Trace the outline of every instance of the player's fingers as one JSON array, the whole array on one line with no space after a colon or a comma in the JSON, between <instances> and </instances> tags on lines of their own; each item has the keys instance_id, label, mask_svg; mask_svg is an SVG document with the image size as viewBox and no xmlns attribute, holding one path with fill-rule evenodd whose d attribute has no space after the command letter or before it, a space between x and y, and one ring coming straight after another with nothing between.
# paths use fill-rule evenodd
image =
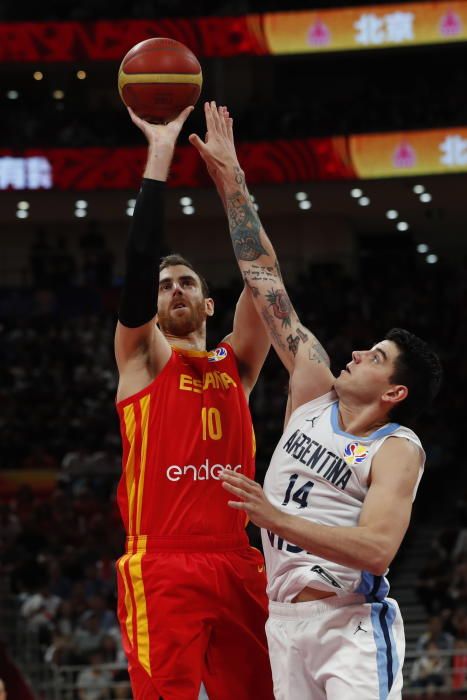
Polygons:
<instances>
[{"instance_id":1,"label":"player's fingers","mask_svg":"<svg viewBox=\"0 0 467 700\"><path fill-rule=\"evenodd\" d=\"M134 123L141 128L147 123L144 120L137 116L135 112L129 107L127 107L127 109L130 115L130 117L133 122Z\"/></svg>"},{"instance_id":2,"label":"player's fingers","mask_svg":"<svg viewBox=\"0 0 467 700\"><path fill-rule=\"evenodd\" d=\"M226 109L224 106L220 106L218 109L219 123L220 130L224 137L228 137L226 122L226 118L225 115Z\"/></svg>"},{"instance_id":3,"label":"player's fingers","mask_svg":"<svg viewBox=\"0 0 467 700\"><path fill-rule=\"evenodd\" d=\"M207 129L209 133L214 133L215 129L215 124L213 120L213 117L210 103L206 102L204 106L205 112L206 123Z\"/></svg>"},{"instance_id":4,"label":"player's fingers","mask_svg":"<svg viewBox=\"0 0 467 700\"><path fill-rule=\"evenodd\" d=\"M231 508L239 510L247 510L247 506L244 502L236 501L228 501L228 504Z\"/></svg>"},{"instance_id":5,"label":"player's fingers","mask_svg":"<svg viewBox=\"0 0 467 700\"><path fill-rule=\"evenodd\" d=\"M225 489L232 493L236 495L240 498L245 499L249 496L248 495L244 490L226 482L225 481L222 485Z\"/></svg>"},{"instance_id":6,"label":"player's fingers","mask_svg":"<svg viewBox=\"0 0 467 700\"><path fill-rule=\"evenodd\" d=\"M217 132L218 133L222 133L222 129L221 122L216 103L215 101L211 101L210 105L213 122L213 124Z\"/></svg>"},{"instance_id":7,"label":"player's fingers","mask_svg":"<svg viewBox=\"0 0 467 700\"><path fill-rule=\"evenodd\" d=\"M188 139L191 144L197 149L201 156L205 156L204 155L206 151L206 147L205 143L201 140L197 134L191 134Z\"/></svg>"},{"instance_id":8,"label":"player's fingers","mask_svg":"<svg viewBox=\"0 0 467 700\"><path fill-rule=\"evenodd\" d=\"M234 143L233 126L233 118L229 117L227 119L227 127L228 137L231 142Z\"/></svg>"},{"instance_id":9,"label":"player's fingers","mask_svg":"<svg viewBox=\"0 0 467 700\"><path fill-rule=\"evenodd\" d=\"M194 107L192 106L188 106L181 112L173 122L176 125L181 129L184 123L188 117L194 109Z\"/></svg>"},{"instance_id":10,"label":"player's fingers","mask_svg":"<svg viewBox=\"0 0 467 700\"><path fill-rule=\"evenodd\" d=\"M220 478L231 483L240 485L240 484L246 488L249 487L253 487L258 488L259 486L255 481L250 479L243 474L238 473L228 469L224 469L220 474Z\"/></svg>"}]
</instances>

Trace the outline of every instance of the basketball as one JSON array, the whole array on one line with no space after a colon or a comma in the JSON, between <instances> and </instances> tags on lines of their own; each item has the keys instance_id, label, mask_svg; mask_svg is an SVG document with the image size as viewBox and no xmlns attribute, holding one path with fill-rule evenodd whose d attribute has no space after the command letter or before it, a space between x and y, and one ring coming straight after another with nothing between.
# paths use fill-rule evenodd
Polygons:
<instances>
[{"instance_id":1,"label":"basketball","mask_svg":"<svg viewBox=\"0 0 467 700\"><path fill-rule=\"evenodd\" d=\"M123 102L141 118L152 123L165 123L175 119L183 109L196 103L200 95L202 83L202 72L200 64L193 52L180 42L169 38L151 38L136 44L123 58L118 74L118 89Z\"/></svg>"}]
</instances>

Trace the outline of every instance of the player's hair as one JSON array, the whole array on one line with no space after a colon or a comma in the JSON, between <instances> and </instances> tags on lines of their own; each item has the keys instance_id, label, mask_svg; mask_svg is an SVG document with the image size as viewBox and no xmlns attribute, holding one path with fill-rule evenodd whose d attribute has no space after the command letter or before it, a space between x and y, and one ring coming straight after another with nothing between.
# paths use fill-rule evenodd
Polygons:
<instances>
[{"instance_id":1,"label":"player's hair","mask_svg":"<svg viewBox=\"0 0 467 700\"><path fill-rule=\"evenodd\" d=\"M390 413L391 420L408 426L421 412L429 407L439 390L442 378L442 366L436 353L429 347L427 343L405 329L393 328L384 337L397 345L399 352L394 364L394 371L390 379L392 383L405 385L408 389L408 396L393 408Z\"/></svg>"},{"instance_id":2,"label":"player's hair","mask_svg":"<svg viewBox=\"0 0 467 700\"><path fill-rule=\"evenodd\" d=\"M169 267L179 265L183 265L191 269L198 277L200 281L203 295L204 298L208 298L210 294L208 285L204 277L196 270L192 264L182 256L178 254L174 253L166 256L162 258L160 264L159 268L159 272Z\"/></svg>"}]
</instances>

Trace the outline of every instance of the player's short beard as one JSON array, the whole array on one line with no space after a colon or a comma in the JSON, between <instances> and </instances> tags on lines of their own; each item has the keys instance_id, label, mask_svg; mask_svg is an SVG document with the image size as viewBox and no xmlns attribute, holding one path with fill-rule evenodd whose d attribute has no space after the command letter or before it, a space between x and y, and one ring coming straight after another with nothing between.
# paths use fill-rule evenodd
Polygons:
<instances>
[{"instance_id":1,"label":"player's short beard","mask_svg":"<svg viewBox=\"0 0 467 700\"><path fill-rule=\"evenodd\" d=\"M179 337L184 337L200 329L206 318L205 304L204 299L194 304L187 305L190 313L179 317L175 317L171 314L171 310L164 311L160 310L158 313L158 320L160 328L164 333Z\"/></svg>"}]
</instances>

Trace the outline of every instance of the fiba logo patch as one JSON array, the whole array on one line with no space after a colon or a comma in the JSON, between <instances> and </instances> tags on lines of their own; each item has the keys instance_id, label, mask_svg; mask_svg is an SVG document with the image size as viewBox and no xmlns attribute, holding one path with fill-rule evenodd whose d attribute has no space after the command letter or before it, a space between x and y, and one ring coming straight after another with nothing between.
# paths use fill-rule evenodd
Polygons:
<instances>
[{"instance_id":1,"label":"fiba logo patch","mask_svg":"<svg viewBox=\"0 0 467 700\"><path fill-rule=\"evenodd\" d=\"M346 445L344 451L344 459L348 465L356 465L362 463L366 458L368 454L368 449L362 445L357 442L351 442Z\"/></svg>"},{"instance_id":2,"label":"fiba logo patch","mask_svg":"<svg viewBox=\"0 0 467 700\"><path fill-rule=\"evenodd\" d=\"M217 362L222 360L226 358L228 353L227 352L226 348L222 347L219 347L214 350L210 351L208 354L208 362Z\"/></svg>"}]
</instances>

